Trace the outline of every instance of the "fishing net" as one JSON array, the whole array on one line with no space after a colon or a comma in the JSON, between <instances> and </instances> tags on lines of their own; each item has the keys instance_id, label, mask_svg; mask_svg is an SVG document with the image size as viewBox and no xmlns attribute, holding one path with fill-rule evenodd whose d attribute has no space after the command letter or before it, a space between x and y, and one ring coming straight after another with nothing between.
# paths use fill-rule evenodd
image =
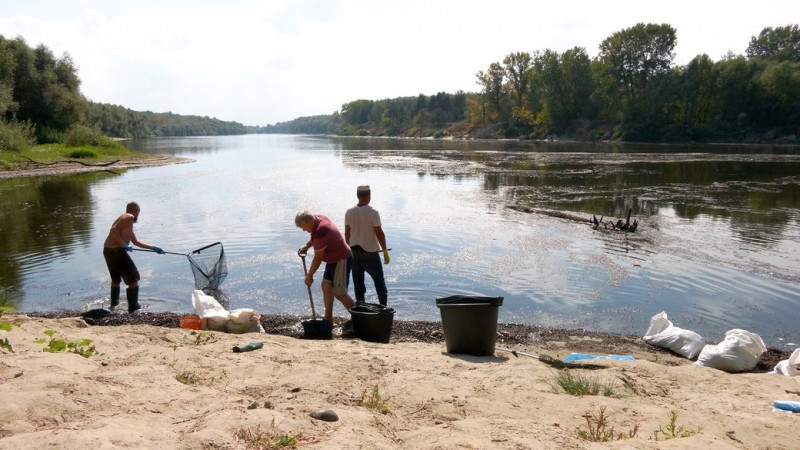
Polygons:
<instances>
[{"instance_id":1,"label":"fishing net","mask_svg":"<svg viewBox=\"0 0 800 450\"><path fill-rule=\"evenodd\" d=\"M195 288L204 291L217 291L227 275L227 265L223 245L219 242L214 243L194 251L187 255L195 280Z\"/></svg>"}]
</instances>

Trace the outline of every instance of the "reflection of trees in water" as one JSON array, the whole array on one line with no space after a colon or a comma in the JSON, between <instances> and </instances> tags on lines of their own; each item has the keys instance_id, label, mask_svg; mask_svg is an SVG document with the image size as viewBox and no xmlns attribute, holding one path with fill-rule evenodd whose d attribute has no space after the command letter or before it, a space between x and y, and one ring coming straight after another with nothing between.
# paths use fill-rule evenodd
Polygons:
<instances>
[{"instance_id":1,"label":"reflection of trees in water","mask_svg":"<svg viewBox=\"0 0 800 450\"><path fill-rule=\"evenodd\" d=\"M787 158L755 149L737 154L730 149L705 147L678 149L667 147L570 143L547 143L406 139L336 138L344 165L363 169L381 167L396 170L413 170L422 178L430 176L440 179L483 177L485 191L502 191L506 203L530 207L600 215L610 218L624 218L629 208L640 218L658 215L661 208L667 207L680 217L695 220L699 215L730 220L732 232L748 241L773 242L785 231L788 223L798 220L796 211L800 205L800 163L794 155Z\"/></svg>"},{"instance_id":2,"label":"reflection of trees in water","mask_svg":"<svg viewBox=\"0 0 800 450\"><path fill-rule=\"evenodd\" d=\"M10 179L0 181L0 227L3 231L0 235L0 254L11 255L37 254L59 256L80 242L89 241L92 209L92 202L89 188L94 181L112 176L106 173L73 175L39 178ZM13 258L7 257L0 260L0 287L18 287L21 282L20 267L23 262Z\"/></svg>"},{"instance_id":3,"label":"reflection of trees in water","mask_svg":"<svg viewBox=\"0 0 800 450\"><path fill-rule=\"evenodd\" d=\"M635 217L656 216L661 208L668 207L680 217L693 220L701 216L730 220L731 231L753 242L773 242L785 232L787 224L798 219L796 213L800 200L800 180L795 174L800 172L800 163L775 161L765 162L684 160L676 161L643 162L595 165L591 164L511 164L513 170L493 172L485 176L485 189L495 190L503 186L506 202L531 207L603 215L607 217L623 217L631 207Z\"/></svg>"}]
</instances>

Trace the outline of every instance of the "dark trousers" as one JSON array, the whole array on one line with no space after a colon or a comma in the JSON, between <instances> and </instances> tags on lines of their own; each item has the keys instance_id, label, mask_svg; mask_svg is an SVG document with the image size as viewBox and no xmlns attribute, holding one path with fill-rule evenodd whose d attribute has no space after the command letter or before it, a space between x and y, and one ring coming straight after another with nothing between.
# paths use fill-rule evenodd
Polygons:
<instances>
[{"instance_id":1,"label":"dark trousers","mask_svg":"<svg viewBox=\"0 0 800 450\"><path fill-rule=\"evenodd\" d=\"M353 256L352 275L356 302L360 303L365 301L366 286L365 285L365 273L368 273L372 279L375 286L380 304L385 306L387 303L388 293L384 279L383 266L380 256L380 252L366 252L358 246L352 247Z\"/></svg>"}]
</instances>

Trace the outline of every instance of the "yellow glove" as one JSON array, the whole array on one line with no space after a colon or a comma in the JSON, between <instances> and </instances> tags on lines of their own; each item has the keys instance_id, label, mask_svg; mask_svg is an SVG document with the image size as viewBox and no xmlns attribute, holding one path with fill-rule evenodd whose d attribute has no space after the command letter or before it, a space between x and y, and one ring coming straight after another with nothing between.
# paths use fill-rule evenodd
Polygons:
<instances>
[{"instance_id":1,"label":"yellow glove","mask_svg":"<svg viewBox=\"0 0 800 450\"><path fill-rule=\"evenodd\" d=\"M383 249L384 263L385 264L389 264L390 260L388 249Z\"/></svg>"}]
</instances>

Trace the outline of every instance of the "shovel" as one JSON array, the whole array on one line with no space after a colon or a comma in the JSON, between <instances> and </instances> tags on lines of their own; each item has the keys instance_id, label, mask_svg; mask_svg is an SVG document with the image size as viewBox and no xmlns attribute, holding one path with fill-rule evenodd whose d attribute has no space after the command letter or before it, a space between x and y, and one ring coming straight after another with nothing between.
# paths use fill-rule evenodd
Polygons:
<instances>
[{"instance_id":1,"label":"shovel","mask_svg":"<svg viewBox=\"0 0 800 450\"><path fill-rule=\"evenodd\" d=\"M602 365L581 363L566 363L555 359L547 355L536 355L502 347L494 347L498 350L508 352L518 358L520 355L532 358L537 359L541 362L556 368L561 369L578 368L594 370L595 369L604 369L608 367Z\"/></svg>"},{"instance_id":2,"label":"shovel","mask_svg":"<svg viewBox=\"0 0 800 450\"><path fill-rule=\"evenodd\" d=\"M302 324L304 331L304 337L307 339L332 339L332 327L330 323L323 319L317 319L315 309L313 298L310 286L307 286L308 294L312 312L312 320L303 321ZM306 254L298 251L298 255L301 257L304 273L307 277L308 274L305 260Z\"/></svg>"}]
</instances>

